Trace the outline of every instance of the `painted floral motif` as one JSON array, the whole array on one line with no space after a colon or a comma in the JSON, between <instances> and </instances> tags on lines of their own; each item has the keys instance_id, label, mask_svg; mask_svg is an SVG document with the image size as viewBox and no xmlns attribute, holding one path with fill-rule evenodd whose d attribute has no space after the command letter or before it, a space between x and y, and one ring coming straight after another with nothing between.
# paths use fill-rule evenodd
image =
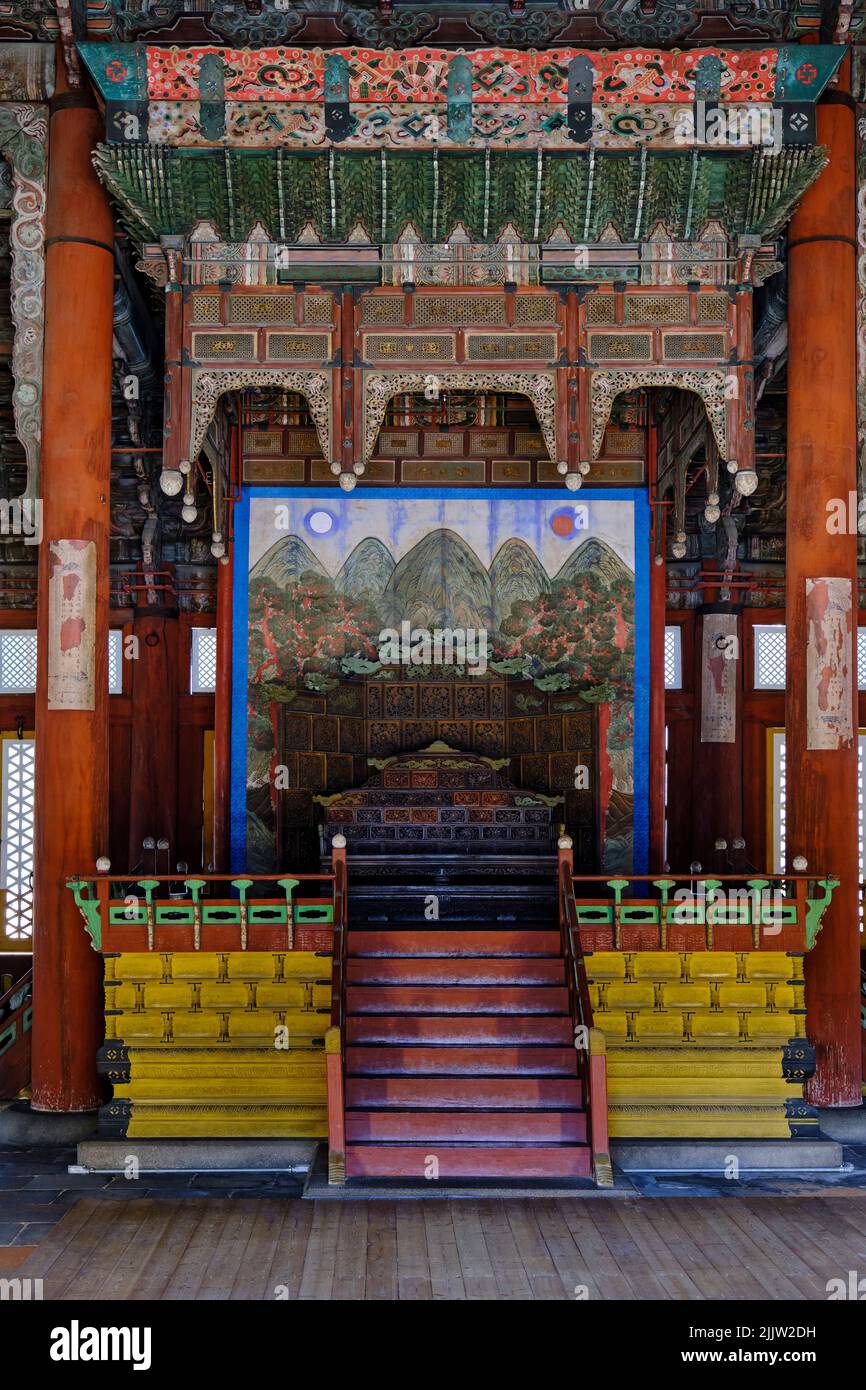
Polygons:
<instances>
[{"instance_id":1,"label":"painted floral motif","mask_svg":"<svg viewBox=\"0 0 866 1390\"><path fill-rule=\"evenodd\" d=\"M221 57L225 65L225 96L230 101L319 102L324 100L326 55L344 59L349 71L347 100L351 102L444 103L448 98L449 66L455 55L448 50L425 47L400 49L340 48L328 52L284 47L258 50L205 46L180 49L147 47L147 91L150 99L198 101L201 59L212 53ZM467 55L472 71L471 99L473 103L567 103L569 63L578 56L588 57L595 70L594 101L616 103L691 102L695 95L696 66L705 52L721 58L721 99L743 102L772 101L775 90L778 49L668 51L637 47L609 53L568 48L529 52L504 48L483 49Z\"/></svg>"}]
</instances>

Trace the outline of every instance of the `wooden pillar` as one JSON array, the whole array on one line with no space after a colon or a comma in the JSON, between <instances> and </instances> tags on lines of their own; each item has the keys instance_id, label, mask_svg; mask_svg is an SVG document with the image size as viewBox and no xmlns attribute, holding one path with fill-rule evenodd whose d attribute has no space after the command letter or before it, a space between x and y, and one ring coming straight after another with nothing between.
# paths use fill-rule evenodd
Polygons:
<instances>
[{"instance_id":1,"label":"wooden pillar","mask_svg":"<svg viewBox=\"0 0 866 1390\"><path fill-rule=\"evenodd\" d=\"M142 841L147 836L169 839L172 871L178 858L177 831L178 792L178 704L179 628L177 611L160 608L144 608L136 612L132 634L136 640L135 657L132 663L132 696L129 781L129 870L141 862L150 867L153 862L142 853ZM166 872L165 857L159 855L159 872ZM186 789L185 794L195 794L195 789Z\"/></svg>"},{"instance_id":2,"label":"wooden pillar","mask_svg":"<svg viewBox=\"0 0 866 1390\"><path fill-rule=\"evenodd\" d=\"M857 696L856 681L857 562L856 518L839 534L827 516L856 490L855 315L855 114L850 95L839 89L818 105L818 143L828 149L831 161L806 195L791 224L789 240L787 530L786 553L787 689L786 698L787 804L787 860L803 854L815 875L834 875L841 880L806 968L807 1031L817 1050L817 1070L806 1091L813 1104L843 1106L861 1103L861 1073L859 1008Z\"/></svg>"},{"instance_id":3,"label":"wooden pillar","mask_svg":"<svg viewBox=\"0 0 866 1390\"><path fill-rule=\"evenodd\" d=\"M43 537L39 556L38 679L36 700L34 986L32 1101L34 1109L68 1111L95 1109L100 1099L95 1055L104 1033L101 1015L101 966L65 882L68 875L93 871L97 856L106 852L108 813L108 552L111 425L112 315L114 275L112 215L94 170L91 151L102 136L102 123L87 93L68 90L62 58L58 53L57 92L51 104L47 216L42 479Z\"/></svg>"},{"instance_id":4,"label":"wooden pillar","mask_svg":"<svg viewBox=\"0 0 866 1390\"><path fill-rule=\"evenodd\" d=\"M216 596L217 609L216 674L214 713L214 781L213 785L214 863L216 872L228 872L230 859L231 734L232 692L232 608L234 541L231 527L226 555L229 563L218 562ZM239 490L240 464L240 425L231 430L231 491Z\"/></svg>"},{"instance_id":5,"label":"wooden pillar","mask_svg":"<svg viewBox=\"0 0 866 1390\"><path fill-rule=\"evenodd\" d=\"M651 872L662 872L665 860L664 830L665 826L665 678L664 665L667 573L665 536L666 530L665 506L656 504L651 511L653 516L650 561L650 709L649 750L650 766L649 789L649 867ZM656 496L657 482L657 426L650 418L648 432L650 496Z\"/></svg>"}]
</instances>

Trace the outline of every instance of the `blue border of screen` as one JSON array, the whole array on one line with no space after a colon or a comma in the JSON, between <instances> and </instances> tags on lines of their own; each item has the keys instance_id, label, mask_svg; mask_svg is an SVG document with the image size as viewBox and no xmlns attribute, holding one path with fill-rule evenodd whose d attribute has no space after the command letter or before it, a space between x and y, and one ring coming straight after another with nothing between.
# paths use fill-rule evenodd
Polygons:
<instances>
[{"instance_id":1,"label":"blue border of screen","mask_svg":"<svg viewBox=\"0 0 866 1390\"><path fill-rule=\"evenodd\" d=\"M576 495L560 489L491 489L417 488L363 488L363 497L409 501L413 498L446 499L481 497L514 500L547 498L567 502L626 500L634 502L635 586L635 627L633 875L647 871L649 812L649 624L650 506L644 489L583 489ZM235 509L233 595L231 767L231 863L234 874L246 868L247 679L247 641L239 639L248 629L248 588L250 499L298 497L334 501L334 492L330 489L275 487L245 488Z\"/></svg>"}]
</instances>

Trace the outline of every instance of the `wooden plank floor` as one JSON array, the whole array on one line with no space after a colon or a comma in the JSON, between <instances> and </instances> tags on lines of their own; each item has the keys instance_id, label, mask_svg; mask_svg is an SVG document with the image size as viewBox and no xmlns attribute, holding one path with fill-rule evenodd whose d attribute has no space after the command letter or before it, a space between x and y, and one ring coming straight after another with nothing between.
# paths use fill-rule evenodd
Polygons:
<instances>
[{"instance_id":1,"label":"wooden plank floor","mask_svg":"<svg viewBox=\"0 0 866 1390\"><path fill-rule=\"evenodd\" d=\"M806 1197L648 1198L605 1200L308 1201L286 1198L128 1199L82 1198L48 1234L18 1273L43 1279L45 1299L304 1300L751 1299L826 1300L826 1281L866 1267L866 1193Z\"/></svg>"}]
</instances>

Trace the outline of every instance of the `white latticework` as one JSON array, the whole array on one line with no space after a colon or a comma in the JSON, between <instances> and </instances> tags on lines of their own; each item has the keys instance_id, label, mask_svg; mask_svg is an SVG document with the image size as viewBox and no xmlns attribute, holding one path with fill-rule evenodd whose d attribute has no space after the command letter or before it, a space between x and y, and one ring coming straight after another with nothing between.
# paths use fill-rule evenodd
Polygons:
<instances>
[{"instance_id":1,"label":"white latticework","mask_svg":"<svg viewBox=\"0 0 866 1390\"><path fill-rule=\"evenodd\" d=\"M8 693L12 694L34 692L36 687L37 655L37 643L35 629L0 630L0 693Z\"/></svg>"},{"instance_id":2,"label":"white latticework","mask_svg":"<svg viewBox=\"0 0 866 1390\"><path fill-rule=\"evenodd\" d=\"M773 870L778 873L784 872L786 851L786 747L784 730L774 730L772 736L773 743L772 776L773 801L772 807L773 843L772 848Z\"/></svg>"},{"instance_id":3,"label":"white latticework","mask_svg":"<svg viewBox=\"0 0 866 1390\"><path fill-rule=\"evenodd\" d=\"M754 625L754 689L784 689L786 682L786 630L784 625Z\"/></svg>"},{"instance_id":4,"label":"white latticework","mask_svg":"<svg viewBox=\"0 0 866 1390\"><path fill-rule=\"evenodd\" d=\"M681 628L677 625L665 627L664 658L664 683L666 689L681 689L682 681Z\"/></svg>"},{"instance_id":5,"label":"white latticework","mask_svg":"<svg viewBox=\"0 0 866 1390\"><path fill-rule=\"evenodd\" d=\"M34 844L34 757L35 741L31 739L5 739L3 743L2 778L3 782L2 821L3 829L2 852L0 856L0 881L5 894L5 935L9 939L31 938L33 930L33 892L32 883Z\"/></svg>"},{"instance_id":6,"label":"white latticework","mask_svg":"<svg viewBox=\"0 0 866 1390\"><path fill-rule=\"evenodd\" d=\"M215 691L216 677L216 628L193 627L192 632L190 678L190 693L210 693Z\"/></svg>"},{"instance_id":7,"label":"white latticework","mask_svg":"<svg viewBox=\"0 0 866 1390\"><path fill-rule=\"evenodd\" d=\"M122 662L123 648L123 632L118 629L109 630L108 656L108 678L109 694L123 694Z\"/></svg>"}]
</instances>

